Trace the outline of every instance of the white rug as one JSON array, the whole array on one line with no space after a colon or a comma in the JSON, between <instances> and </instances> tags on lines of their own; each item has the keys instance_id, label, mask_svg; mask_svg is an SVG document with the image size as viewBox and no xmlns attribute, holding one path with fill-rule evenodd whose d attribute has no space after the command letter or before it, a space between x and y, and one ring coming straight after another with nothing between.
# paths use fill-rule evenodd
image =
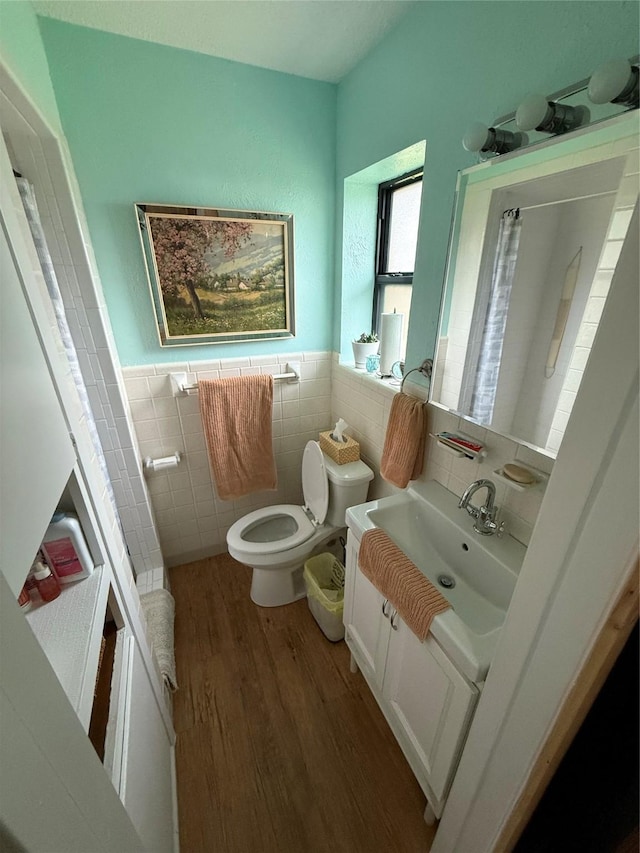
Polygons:
<instances>
[{"instance_id":1,"label":"white rug","mask_svg":"<svg viewBox=\"0 0 640 853\"><path fill-rule=\"evenodd\" d=\"M165 683L169 690L173 693L177 688L174 647L174 627L175 603L171 594L166 589L158 589L140 596L142 609L147 625L149 638Z\"/></svg>"}]
</instances>

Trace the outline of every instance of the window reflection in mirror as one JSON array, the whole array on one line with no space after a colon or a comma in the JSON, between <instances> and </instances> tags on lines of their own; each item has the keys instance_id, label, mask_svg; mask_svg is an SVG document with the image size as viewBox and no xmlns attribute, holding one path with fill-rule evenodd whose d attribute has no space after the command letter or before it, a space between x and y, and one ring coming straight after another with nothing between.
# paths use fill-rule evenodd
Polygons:
<instances>
[{"instance_id":1,"label":"window reflection in mirror","mask_svg":"<svg viewBox=\"0 0 640 853\"><path fill-rule=\"evenodd\" d=\"M526 152L509 162L484 164L462 173L440 327L431 400L475 422L556 456L576 397L638 194L638 149L637 116L631 115L572 139L559 140L542 151Z\"/></svg>"}]
</instances>

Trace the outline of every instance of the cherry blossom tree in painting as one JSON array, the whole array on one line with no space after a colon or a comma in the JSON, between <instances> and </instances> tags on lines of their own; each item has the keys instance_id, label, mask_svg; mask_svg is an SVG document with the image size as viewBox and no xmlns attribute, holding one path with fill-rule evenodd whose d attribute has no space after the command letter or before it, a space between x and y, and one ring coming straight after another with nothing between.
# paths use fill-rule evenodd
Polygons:
<instances>
[{"instance_id":1,"label":"cherry blossom tree in painting","mask_svg":"<svg viewBox=\"0 0 640 853\"><path fill-rule=\"evenodd\" d=\"M204 254L216 244L221 247L227 259L232 259L241 246L250 240L252 227L249 223L188 218L152 217L150 222L158 274L163 296L179 297L182 287L186 290L196 318L201 320L205 318L197 291L198 282L210 271Z\"/></svg>"}]
</instances>

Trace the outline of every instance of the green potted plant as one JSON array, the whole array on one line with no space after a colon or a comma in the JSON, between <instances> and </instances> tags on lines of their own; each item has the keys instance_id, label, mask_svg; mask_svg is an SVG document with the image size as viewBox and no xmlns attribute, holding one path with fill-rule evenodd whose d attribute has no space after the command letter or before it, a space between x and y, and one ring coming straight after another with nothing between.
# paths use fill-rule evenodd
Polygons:
<instances>
[{"instance_id":1,"label":"green potted plant","mask_svg":"<svg viewBox=\"0 0 640 853\"><path fill-rule=\"evenodd\" d=\"M379 343L376 333L367 333L363 332L358 338L353 340L352 343L355 365L356 369L364 369L366 365L367 356L378 353Z\"/></svg>"}]
</instances>

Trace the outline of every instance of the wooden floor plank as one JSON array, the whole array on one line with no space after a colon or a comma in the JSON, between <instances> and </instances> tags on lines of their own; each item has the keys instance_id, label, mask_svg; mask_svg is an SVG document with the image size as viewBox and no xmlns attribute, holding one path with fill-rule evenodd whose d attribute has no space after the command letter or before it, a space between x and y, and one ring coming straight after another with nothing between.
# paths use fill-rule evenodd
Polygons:
<instances>
[{"instance_id":1,"label":"wooden floor plank","mask_svg":"<svg viewBox=\"0 0 640 853\"><path fill-rule=\"evenodd\" d=\"M425 799L362 676L349 673L349 653L344 643L330 643L321 632L303 601L280 608L259 608L249 599L250 570L224 555L171 569L171 588L176 601L176 659L179 688L174 698L181 853L376 853L427 853L435 832L422 821Z\"/></svg>"}]
</instances>

